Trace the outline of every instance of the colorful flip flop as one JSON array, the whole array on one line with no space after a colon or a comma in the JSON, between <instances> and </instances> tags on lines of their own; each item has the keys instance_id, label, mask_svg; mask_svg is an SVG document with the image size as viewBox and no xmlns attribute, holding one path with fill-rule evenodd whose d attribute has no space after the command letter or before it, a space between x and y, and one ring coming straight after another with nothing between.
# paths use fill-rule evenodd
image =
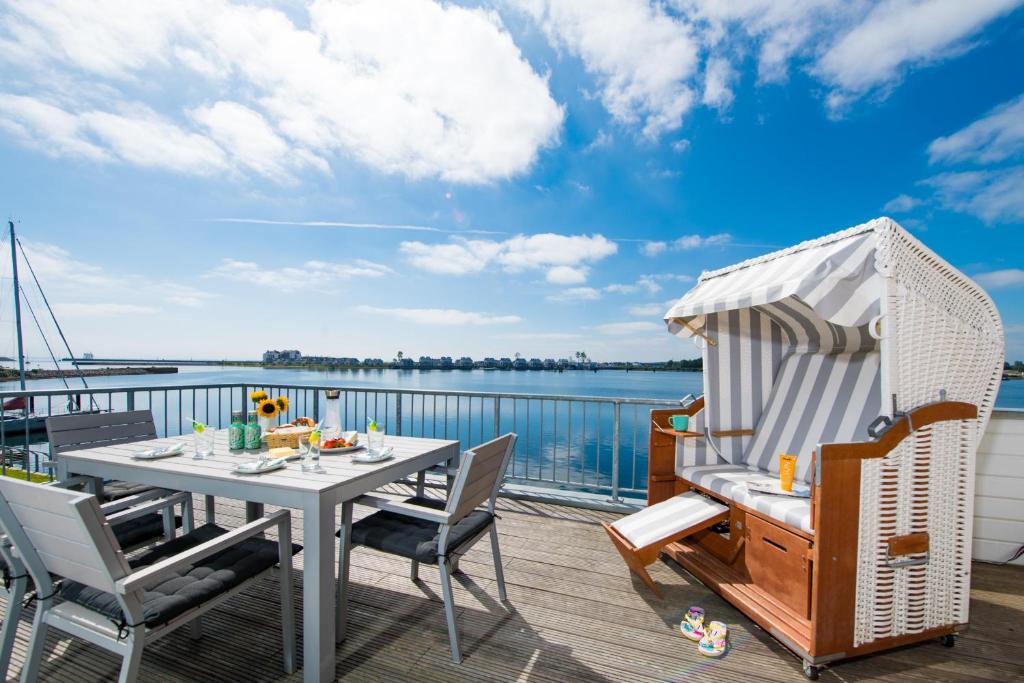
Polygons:
<instances>
[{"instance_id":1,"label":"colorful flip flop","mask_svg":"<svg viewBox=\"0 0 1024 683\"><path fill-rule=\"evenodd\" d=\"M719 657L724 653L727 647L727 640L728 630L725 623L717 621L712 621L708 626L703 637L698 644L698 651L703 655L710 657Z\"/></svg>"},{"instance_id":2,"label":"colorful flip flop","mask_svg":"<svg viewBox=\"0 0 1024 683\"><path fill-rule=\"evenodd\" d=\"M688 610L680 624L680 630L685 637L693 641L700 641L704 636L704 626L705 612L703 608L697 606L693 606Z\"/></svg>"}]
</instances>

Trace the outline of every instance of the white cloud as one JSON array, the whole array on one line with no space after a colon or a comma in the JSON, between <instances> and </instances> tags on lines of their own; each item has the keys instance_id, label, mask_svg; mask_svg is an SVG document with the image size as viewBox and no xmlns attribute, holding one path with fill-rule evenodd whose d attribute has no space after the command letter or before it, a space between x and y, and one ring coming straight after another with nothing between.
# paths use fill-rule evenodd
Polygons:
<instances>
[{"instance_id":1,"label":"white cloud","mask_svg":"<svg viewBox=\"0 0 1024 683\"><path fill-rule=\"evenodd\" d=\"M452 309L420 308L390 308L359 305L354 309L361 313L393 317L404 321L422 325L461 326L471 325L475 326L505 324L517 324L523 320L517 315L496 315Z\"/></svg>"},{"instance_id":2,"label":"white cloud","mask_svg":"<svg viewBox=\"0 0 1024 683\"><path fill-rule=\"evenodd\" d=\"M728 59L723 57L714 57L709 59L705 67L702 102L707 106L723 110L728 108L734 100L734 94L732 90L732 85L739 75Z\"/></svg>"},{"instance_id":3,"label":"white cloud","mask_svg":"<svg viewBox=\"0 0 1024 683\"><path fill-rule=\"evenodd\" d=\"M905 213L911 210L915 207L921 204L921 200L917 199L906 194L900 194L887 202L882 208L882 212Z\"/></svg>"},{"instance_id":4,"label":"white cloud","mask_svg":"<svg viewBox=\"0 0 1024 683\"><path fill-rule=\"evenodd\" d=\"M664 241L650 241L642 243L640 250L645 255L651 257L656 256L666 251L668 247L668 243Z\"/></svg>"},{"instance_id":5,"label":"white cloud","mask_svg":"<svg viewBox=\"0 0 1024 683\"><path fill-rule=\"evenodd\" d=\"M595 150L610 147L614 142L614 136L603 129L598 131L598 132L594 139L584 148L584 152L591 152Z\"/></svg>"},{"instance_id":6,"label":"white cloud","mask_svg":"<svg viewBox=\"0 0 1024 683\"><path fill-rule=\"evenodd\" d=\"M277 134L261 114L243 105L234 102L220 101L211 106L195 108L191 113L192 117L207 130L210 137L230 152L239 166L278 181L292 180L294 170L298 170L308 166L329 174L329 167L326 161L305 149L292 150L289 144Z\"/></svg>"},{"instance_id":7,"label":"white cloud","mask_svg":"<svg viewBox=\"0 0 1024 683\"><path fill-rule=\"evenodd\" d=\"M1024 270L1016 268L977 273L974 277L976 281L985 287L992 289L999 289L1024 286Z\"/></svg>"},{"instance_id":8,"label":"white cloud","mask_svg":"<svg viewBox=\"0 0 1024 683\"><path fill-rule=\"evenodd\" d=\"M251 170L275 179L287 178L284 161L324 170L322 157L352 157L377 170L413 178L438 177L451 182L484 183L523 173L532 165L540 149L555 142L565 113L549 94L546 78L535 73L493 11L420 0L315 0L305 14L221 0L152 0L142 3L102 0L68 4L44 0L11 4L0 29L0 58L24 70L27 82L43 83L58 78L82 83L85 95L58 108L69 116L37 108L19 118L34 117L33 125L5 114L0 121L21 140L31 142L41 128L56 131L51 153L101 158L111 152L131 163L204 173L214 170ZM159 93L161 103L184 101L181 112L197 111L193 129L161 129L154 117L117 118L122 108L139 109L140 104L110 103L88 122L97 138L84 141L78 133L81 116L98 108L85 102L92 94L143 84L134 91ZM211 89L215 100L235 99L231 93L244 93L246 101L230 103L235 109L206 108ZM182 72L202 78L196 87L176 88L174 76ZM173 156L170 162L154 163L163 153ZM34 100L46 102L45 94L33 93ZM280 142L288 146L288 157L281 152Z\"/></svg>"},{"instance_id":9,"label":"white cloud","mask_svg":"<svg viewBox=\"0 0 1024 683\"><path fill-rule=\"evenodd\" d=\"M998 106L984 116L952 135L938 138L931 143L928 148L929 159L931 163L972 161L984 164L1002 161L1024 152L1024 94Z\"/></svg>"},{"instance_id":10,"label":"white cloud","mask_svg":"<svg viewBox=\"0 0 1024 683\"><path fill-rule=\"evenodd\" d=\"M602 334L616 336L627 335L644 332L664 331L665 327L654 322L638 321L628 322L609 323L595 326L595 329Z\"/></svg>"},{"instance_id":11,"label":"white cloud","mask_svg":"<svg viewBox=\"0 0 1024 683\"><path fill-rule=\"evenodd\" d=\"M607 285L603 290L610 293L625 294L635 293L639 291L645 291L651 294L659 292L662 287L657 280L664 279L671 276L655 275L641 275L634 283L624 284L620 283Z\"/></svg>"},{"instance_id":12,"label":"white cloud","mask_svg":"<svg viewBox=\"0 0 1024 683\"><path fill-rule=\"evenodd\" d=\"M661 316L676 302L674 300L665 303L650 303L631 306L627 308L627 312L631 315L641 317Z\"/></svg>"},{"instance_id":13,"label":"white cloud","mask_svg":"<svg viewBox=\"0 0 1024 683\"><path fill-rule=\"evenodd\" d=\"M1008 223L1024 221L1024 166L1017 166L1004 169L942 173L921 182L934 189L937 199L947 209L976 216L987 223Z\"/></svg>"},{"instance_id":14,"label":"white cloud","mask_svg":"<svg viewBox=\"0 0 1024 683\"><path fill-rule=\"evenodd\" d=\"M429 272L448 274L463 274L480 272L493 263L499 266L506 272L514 273L538 269L555 269L555 279L569 277L569 270L556 270L563 266L585 275L584 264L597 262L617 252L617 245L601 235L562 235L551 232L531 235L517 235L503 241L481 240L460 240L443 244L428 244L416 241L401 242L399 249L413 266Z\"/></svg>"},{"instance_id":15,"label":"white cloud","mask_svg":"<svg viewBox=\"0 0 1024 683\"><path fill-rule=\"evenodd\" d=\"M392 269L381 264L361 259L347 260L342 263L332 263L316 260L310 260L298 266L290 266L275 268L265 267L253 262L224 258L221 263L203 275L202 277L224 279L241 282L257 287L265 287L287 292L313 288L323 288L334 282L355 278L373 278L382 277L393 273Z\"/></svg>"},{"instance_id":16,"label":"white cloud","mask_svg":"<svg viewBox=\"0 0 1024 683\"><path fill-rule=\"evenodd\" d=\"M600 299L601 295L600 291L592 287L576 287L566 289L547 297L547 300L552 302L563 303L583 301L590 301Z\"/></svg>"},{"instance_id":17,"label":"white cloud","mask_svg":"<svg viewBox=\"0 0 1024 683\"><path fill-rule=\"evenodd\" d=\"M681 153L689 149L691 142L687 139L681 139L674 141L671 145L672 150L678 153Z\"/></svg>"},{"instance_id":18,"label":"white cloud","mask_svg":"<svg viewBox=\"0 0 1024 683\"><path fill-rule=\"evenodd\" d=\"M150 306L113 303L66 303L62 302L53 304L54 311L58 318L83 318L104 317L150 315L158 313L159 309Z\"/></svg>"},{"instance_id":19,"label":"white cloud","mask_svg":"<svg viewBox=\"0 0 1024 683\"><path fill-rule=\"evenodd\" d=\"M967 41L988 23L1021 4L1020 0L885 0L872 7L863 19L833 42L815 64L813 72L834 88L827 101L831 109L840 110L852 99L877 88L890 85L899 80L908 68L934 62L969 49Z\"/></svg>"},{"instance_id":20,"label":"white cloud","mask_svg":"<svg viewBox=\"0 0 1024 683\"><path fill-rule=\"evenodd\" d=\"M732 240L732 236L727 233L719 233L706 236L697 235L695 234L682 236L678 238L671 243L671 249L679 251L686 251L704 247L721 246L729 244Z\"/></svg>"},{"instance_id":21,"label":"white cloud","mask_svg":"<svg viewBox=\"0 0 1024 683\"><path fill-rule=\"evenodd\" d=\"M586 267L557 266L548 271L546 277L546 281L553 284L562 285L567 285L580 284L586 281L588 270Z\"/></svg>"},{"instance_id":22,"label":"white cloud","mask_svg":"<svg viewBox=\"0 0 1024 683\"><path fill-rule=\"evenodd\" d=\"M653 5L646 0L592 0L588 2L573 0L513 0L538 22L551 42L579 57L587 71L598 80L601 102L619 123L638 124L647 137L654 138L681 126L683 115L693 107L695 97L689 82L698 71L698 45L687 23L669 15L660 3Z\"/></svg>"}]
</instances>

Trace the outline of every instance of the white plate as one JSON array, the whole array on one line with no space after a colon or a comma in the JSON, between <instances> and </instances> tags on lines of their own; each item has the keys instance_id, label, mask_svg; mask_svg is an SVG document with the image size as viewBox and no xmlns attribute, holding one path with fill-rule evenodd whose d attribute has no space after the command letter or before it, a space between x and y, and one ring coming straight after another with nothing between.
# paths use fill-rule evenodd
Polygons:
<instances>
[{"instance_id":1,"label":"white plate","mask_svg":"<svg viewBox=\"0 0 1024 683\"><path fill-rule=\"evenodd\" d=\"M394 451L392 447L386 447L380 451L367 450L365 454L353 455L351 458L354 463L375 463L384 461L390 459L393 455Z\"/></svg>"},{"instance_id":2,"label":"white plate","mask_svg":"<svg viewBox=\"0 0 1024 683\"><path fill-rule=\"evenodd\" d=\"M286 465L285 459L278 459L269 461L261 466L258 461L251 461L242 463L237 466L231 471L236 474L260 474L273 471L282 468Z\"/></svg>"},{"instance_id":3,"label":"white plate","mask_svg":"<svg viewBox=\"0 0 1024 683\"><path fill-rule=\"evenodd\" d=\"M133 454L132 458L138 460L153 460L180 455L184 453L185 447L183 443L179 443L169 446L156 448L140 451Z\"/></svg>"},{"instance_id":4,"label":"white plate","mask_svg":"<svg viewBox=\"0 0 1024 683\"><path fill-rule=\"evenodd\" d=\"M321 449L320 452L321 454L332 455L346 453L365 448L365 444L356 444L355 446L347 447L343 447L328 449Z\"/></svg>"}]
</instances>

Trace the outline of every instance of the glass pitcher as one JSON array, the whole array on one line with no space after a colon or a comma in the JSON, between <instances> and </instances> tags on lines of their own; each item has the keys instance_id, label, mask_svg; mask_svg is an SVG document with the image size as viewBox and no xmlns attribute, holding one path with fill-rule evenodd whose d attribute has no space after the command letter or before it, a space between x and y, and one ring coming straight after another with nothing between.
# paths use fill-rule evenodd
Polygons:
<instances>
[{"instance_id":1,"label":"glass pitcher","mask_svg":"<svg viewBox=\"0 0 1024 683\"><path fill-rule=\"evenodd\" d=\"M337 389L329 389L325 391L326 406L324 416L320 430L323 441L340 438L342 432L340 396L341 391Z\"/></svg>"}]
</instances>

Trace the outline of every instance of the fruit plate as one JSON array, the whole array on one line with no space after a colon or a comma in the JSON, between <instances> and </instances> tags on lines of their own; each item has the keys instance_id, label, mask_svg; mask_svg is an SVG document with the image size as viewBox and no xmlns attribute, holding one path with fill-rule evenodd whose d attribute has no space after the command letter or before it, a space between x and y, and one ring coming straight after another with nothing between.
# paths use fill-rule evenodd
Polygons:
<instances>
[{"instance_id":1,"label":"fruit plate","mask_svg":"<svg viewBox=\"0 0 1024 683\"><path fill-rule=\"evenodd\" d=\"M319 451L323 455L330 455L341 454L350 452L365 448L364 444L357 444L353 446L347 447L329 448L331 449L324 448Z\"/></svg>"}]
</instances>

